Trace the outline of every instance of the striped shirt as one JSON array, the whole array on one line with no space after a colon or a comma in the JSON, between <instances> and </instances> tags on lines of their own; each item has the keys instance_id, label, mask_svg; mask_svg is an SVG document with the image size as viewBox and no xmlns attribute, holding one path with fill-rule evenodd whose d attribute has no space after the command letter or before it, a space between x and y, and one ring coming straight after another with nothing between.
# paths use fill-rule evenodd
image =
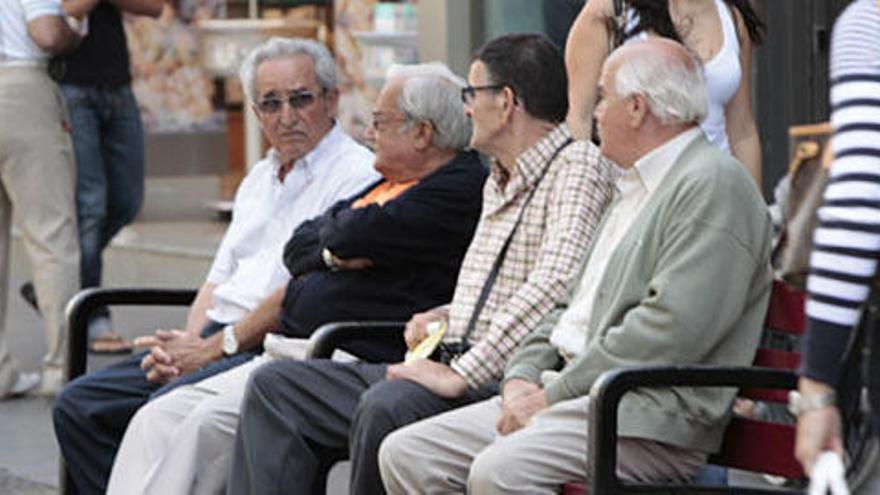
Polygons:
<instances>
[{"instance_id":1,"label":"striped shirt","mask_svg":"<svg viewBox=\"0 0 880 495\"><path fill-rule=\"evenodd\" d=\"M568 286L576 276L604 209L610 201L613 181L610 163L600 157L598 148L591 143L576 142L564 148L552 162L548 163L570 136L567 126L561 125L519 156L511 174L494 162L492 172L484 187L483 211L471 244L463 261L449 313L449 328L443 340L449 342L460 342L486 279L498 254L524 207L523 218L512 239L496 280L469 338L471 349L450 364L473 388L501 378L507 360L521 341L553 307L565 301ZM536 188L529 204L524 204L530 191Z\"/></svg>"},{"instance_id":2,"label":"striped shirt","mask_svg":"<svg viewBox=\"0 0 880 495\"><path fill-rule=\"evenodd\" d=\"M855 0L835 23L831 59L831 99L833 136L832 146L834 158L823 204L819 211L819 224L815 233L808 288L807 310L809 325L805 341L803 375L835 386L839 372L839 362L850 331L858 321L860 307L868 297L880 254L880 8L875 0Z\"/></svg>"}]
</instances>

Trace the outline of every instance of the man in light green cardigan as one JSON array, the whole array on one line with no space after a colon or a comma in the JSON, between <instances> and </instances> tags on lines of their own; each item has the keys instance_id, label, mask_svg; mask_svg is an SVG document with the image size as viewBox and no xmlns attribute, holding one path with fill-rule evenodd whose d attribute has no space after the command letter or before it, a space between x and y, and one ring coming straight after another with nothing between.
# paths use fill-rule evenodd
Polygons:
<instances>
[{"instance_id":1,"label":"man in light green cardigan","mask_svg":"<svg viewBox=\"0 0 880 495\"><path fill-rule=\"evenodd\" d=\"M557 308L528 336L508 363L501 396L399 429L385 440L379 453L383 480L390 493L552 493L564 482L583 479L587 469L587 410L589 389L600 374L613 368L655 365L748 365L754 357L768 303L771 282L770 255L771 226L762 197L742 165L709 144L697 125L706 114L706 89L699 61L679 44L668 40L651 39L622 46L606 62L600 83L601 102L595 111L604 154L621 167L614 199L603 220L567 306ZM680 480L690 478L720 444L735 391L683 387L639 390L624 397L619 414L618 472L625 481Z\"/></svg>"}]
</instances>

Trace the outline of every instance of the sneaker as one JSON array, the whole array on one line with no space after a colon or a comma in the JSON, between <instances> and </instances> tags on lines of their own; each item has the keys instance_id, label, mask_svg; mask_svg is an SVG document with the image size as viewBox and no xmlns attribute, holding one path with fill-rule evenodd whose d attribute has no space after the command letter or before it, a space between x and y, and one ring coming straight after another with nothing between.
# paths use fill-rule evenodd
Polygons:
<instances>
[{"instance_id":1,"label":"sneaker","mask_svg":"<svg viewBox=\"0 0 880 495\"><path fill-rule=\"evenodd\" d=\"M38 393L43 396L53 397L57 395L63 386L63 369L56 367L45 367L43 370L40 386Z\"/></svg>"},{"instance_id":2,"label":"sneaker","mask_svg":"<svg viewBox=\"0 0 880 495\"><path fill-rule=\"evenodd\" d=\"M19 291L21 296L28 305L35 311L39 314L40 312L34 286L32 282L29 281L24 283L20 286Z\"/></svg>"},{"instance_id":3,"label":"sneaker","mask_svg":"<svg viewBox=\"0 0 880 495\"><path fill-rule=\"evenodd\" d=\"M24 395L33 390L41 383L41 377L39 372L20 372L15 382L7 393L0 397L2 399L16 397Z\"/></svg>"}]
</instances>

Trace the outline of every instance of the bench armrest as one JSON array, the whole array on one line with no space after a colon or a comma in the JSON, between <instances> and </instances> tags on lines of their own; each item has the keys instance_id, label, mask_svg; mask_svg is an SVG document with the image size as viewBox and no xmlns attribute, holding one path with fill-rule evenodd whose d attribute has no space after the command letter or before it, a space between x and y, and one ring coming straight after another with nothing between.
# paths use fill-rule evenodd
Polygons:
<instances>
[{"instance_id":1,"label":"bench armrest","mask_svg":"<svg viewBox=\"0 0 880 495\"><path fill-rule=\"evenodd\" d=\"M797 376L791 371L752 367L728 367L689 366L685 367L659 367L625 368L607 371L596 380L590 392L589 450L590 456L588 464L591 493L623 493L622 484L616 475L617 457L617 412L621 399L627 392L640 388L685 386L698 387L749 387L795 389L797 385Z\"/></svg>"},{"instance_id":2,"label":"bench armrest","mask_svg":"<svg viewBox=\"0 0 880 495\"><path fill-rule=\"evenodd\" d=\"M306 358L319 358L328 359L332 356L333 352L347 342L355 340L363 340L367 335L371 341L380 341L390 349L400 351L405 322L399 321L349 321L328 323L321 326L312 334L307 345Z\"/></svg>"},{"instance_id":3,"label":"bench armrest","mask_svg":"<svg viewBox=\"0 0 880 495\"><path fill-rule=\"evenodd\" d=\"M66 309L66 314L68 325L68 345L67 378L71 380L85 373L87 364L88 346L88 321L97 308L108 306L186 306L191 304L196 295L196 291L189 289L129 288L88 288L77 293L69 302Z\"/></svg>"}]
</instances>

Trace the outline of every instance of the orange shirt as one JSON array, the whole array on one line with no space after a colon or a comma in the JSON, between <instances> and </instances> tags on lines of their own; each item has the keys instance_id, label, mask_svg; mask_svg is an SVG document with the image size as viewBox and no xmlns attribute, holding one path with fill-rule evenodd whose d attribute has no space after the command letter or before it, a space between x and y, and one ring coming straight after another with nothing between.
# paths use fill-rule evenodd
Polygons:
<instances>
[{"instance_id":1,"label":"orange shirt","mask_svg":"<svg viewBox=\"0 0 880 495\"><path fill-rule=\"evenodd\" d=\"M352 209L362 208L375 203L382 207L387 202L396 198L410 188L418 183L418 180L412 180L400 183L393 183L389 181L382 182L361 198L352 203Z\"/></svg>"}]
</instances>

